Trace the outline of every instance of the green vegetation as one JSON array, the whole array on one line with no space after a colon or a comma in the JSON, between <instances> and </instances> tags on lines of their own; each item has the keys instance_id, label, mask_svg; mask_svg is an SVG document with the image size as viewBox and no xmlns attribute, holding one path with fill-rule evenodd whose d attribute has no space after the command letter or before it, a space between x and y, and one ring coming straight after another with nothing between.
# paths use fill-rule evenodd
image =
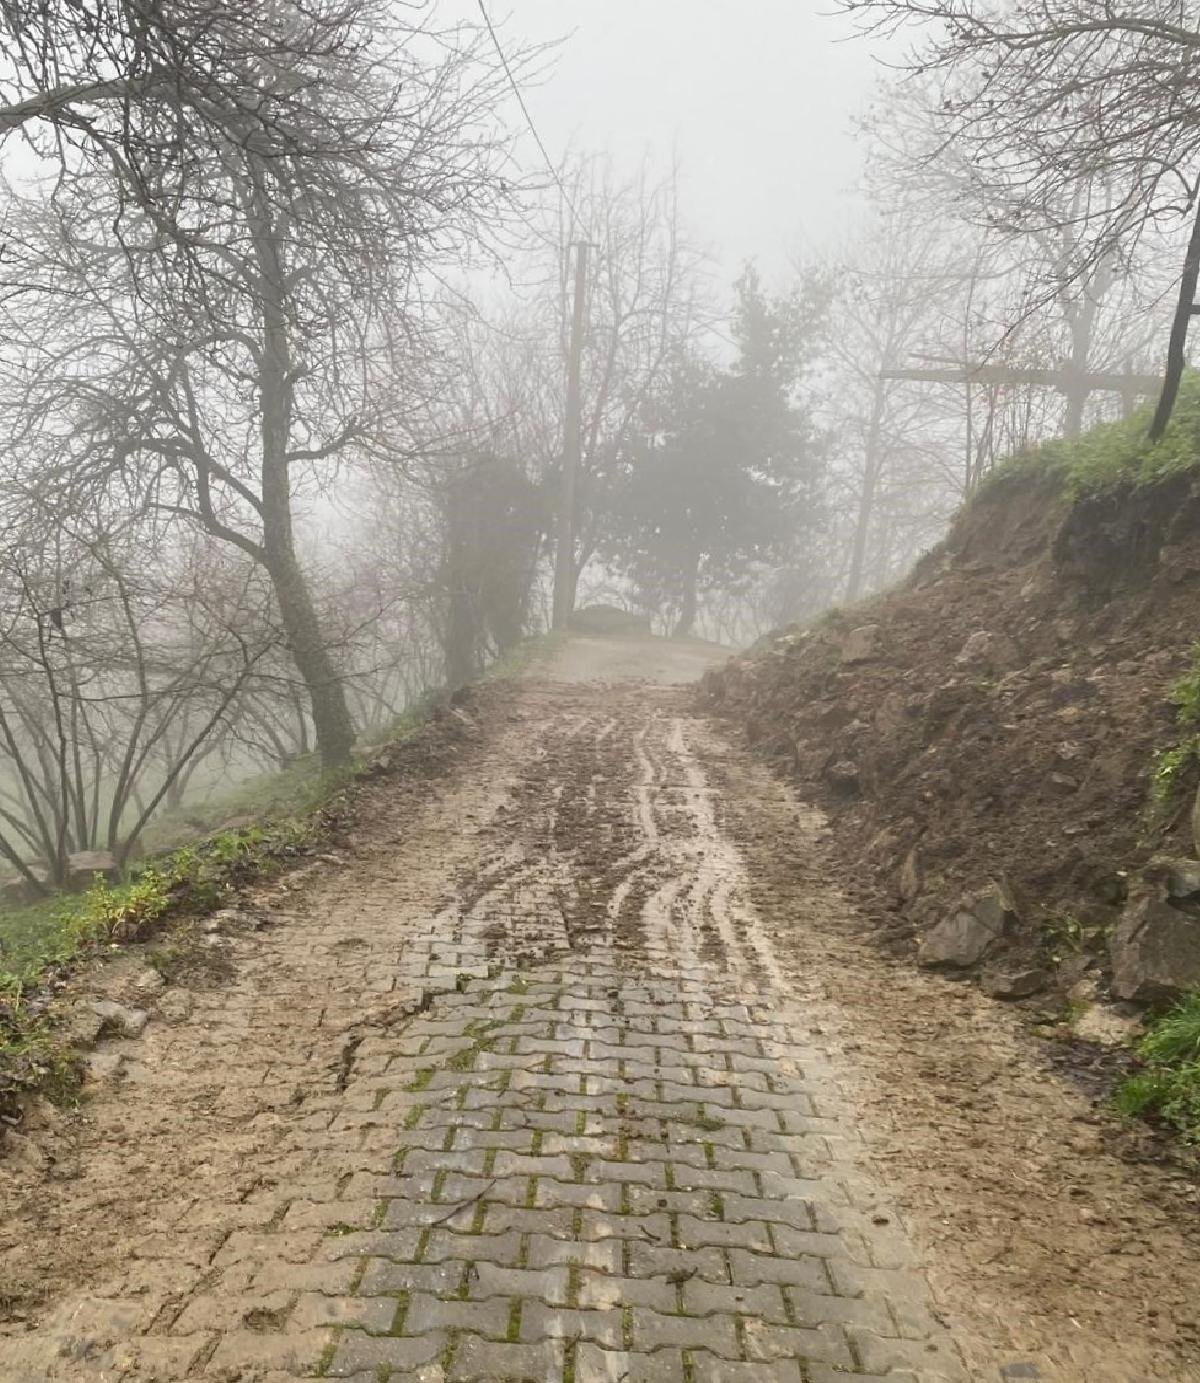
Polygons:
<instances>
[{"instance_id":1,"label":"green vegetation","mask_svg":"<svg viewBox=\"0 0 1200 1383\"><path fill-rule=\"evenodd\" d=\"M1125 1079L1115 1096L1118 1109L1128 1116L1155 1114L1178 1131L1189 1141L1200 1141L1200 991L1184 997L1167 1013L1154 1022L1136 1048L1145 1068Z\"/></svg>"},{"instance_id":2,"label":"green vegetation","mask_svg":"<svg viewBox=\"0 0 1200 1383\"><path fill-rule=\"evenodd\" d=\"M980 498L1020 478L1037 476L1058 477L1068 498L1079 498L1100 494L1124 485L1147 486L1175 474L1200 468L1200 372L1189 371L1184 378L1175 412L1162 440L1156 444L1149 442L1148 431L1152 408L1148 405L1135 411L1129 417L1096 427L1076 440L1056 439L1016 455L996 468L980 487Z\"/></svg>"},{"instance_id":3,"label":"green vegetation","mask_svg":"<svg viewBox=\"0 0 1200 1383\"><path fill-rule=\"evenodd\" d=\"M0 988L17 995L50 965L68 963L98 949L144 939L169 910L203 913L212 910L249 877L265 875L306 842L312 828L302 819L286 819L276 823L223 832L195 847L186 847L136 870L127 883L113 885L98 877L92 887L82 894L56 897L0 915L4 968L0 973Z\"/></svg>"},{"instance_id":4,"label":"green vegetation","mask_svg":"<svg viewBox=\"0 0 1200 1383\"><path fill-rule=\"evenodd\" d=\"M1152 832L1164 829L1176 815L1187 783L1200 760L1200 642L1191 648L1188 668L1172 687L1167 698L1175 707L1178 726L1189 731L1178 743L1156 752L1152 763L1149 799L1146 811L1146 824Z\"/></svg>"},{"instance_id":5,"label":"green vegetation","mask_svg":"<svg viewBox=\"0 0 1200 1383\"><path fill-rule=\"evenodd\" d=\"M153 856L149 863L132 868L127 882L113 886L100 879L85 893L55 896L0 911L0 987L20 991L49 966L70 962L87 950L143 937L170 907L200 913L219 907L230 892L303 846L315 829L311 816L354 776L358 766L335 772L323 772L316 754L301 757L279 773L256 775L216 798L163 815L144 835ZM403 742L425 722L436 699L431 695L415 703L378 738L378 745ZM214 834L177 849L180 835L207 826ZM257 818L253 823L220 831L220 822L245 817ZM532 651L520 657L530 661L542 651L534 639Z\"/></svg>"},{"instance_id":6,"label":"green vegetation","mask_svg":"<svg viewBox=\"0 0 1200 1383\"><path fill-rule=\"evenodd\" d=\"M1076 954L1082 950L1087 940L1086 928L1077 915L1067 911L1048 913L1042 920L1041 927L1049 963L1059 966L1067 955Z\"/></svg>"}]
</instances>

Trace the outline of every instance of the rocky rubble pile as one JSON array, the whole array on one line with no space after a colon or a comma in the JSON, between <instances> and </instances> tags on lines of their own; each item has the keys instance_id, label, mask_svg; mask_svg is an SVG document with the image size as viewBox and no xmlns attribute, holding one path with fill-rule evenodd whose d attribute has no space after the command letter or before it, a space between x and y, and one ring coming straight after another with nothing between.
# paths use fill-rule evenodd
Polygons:
<instances>
[{"instance_id":1,"label":"rocky rubble pile","mask_svg":"<svg viewBox=\"0 0 1200 1383\"><path fill-rule=\"evenodd\" d=\"M780 631L705 679L701 694L706 707L741 723L748 738L829 812L847 887L878 921L883 937L930 967L978 975L987 992L1014 1000L1056 988L1081 1012L1097 994L1155 1004L1200 981L1200 871L1187 812L1195 782L1182 782L1178 808L1168 820L1148 820L1148 792L1154 755L1181 738L1169 694L1200 635L1200 485L1186 475L1097 501L1071 502L1049 478L1026 475L996 486L964 511L946 542L922 562L905 585L811 626Z\"/></svg>"}]
</instances>

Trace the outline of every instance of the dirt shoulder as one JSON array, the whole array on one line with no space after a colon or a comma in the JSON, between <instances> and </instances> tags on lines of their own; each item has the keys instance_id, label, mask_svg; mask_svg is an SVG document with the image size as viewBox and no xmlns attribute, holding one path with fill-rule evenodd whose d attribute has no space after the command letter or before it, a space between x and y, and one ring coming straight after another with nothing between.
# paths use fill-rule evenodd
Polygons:
<instances>
[{"instance_id":1,"label":"dirt shoulder","mask_svg":"<svg viewBox=\"0 0 1200 1383\"><path fill-rule=\"evenodd\" d=\"M721 759L722 819L747 858L758 904L787 967L833 1051L844 1054L852 1098L871 1159L926 1249L936 1299L968 1335L1026 1352L1046 1376L1112 1380L1200 1378L1200 1239L1196 1215L1200 1194L1191 1178L1158 1161L1152 1148L1063 1079L1019 1015L968 986L925 974L879 950L873 925L831 888L841 858L819 816L735 748Z\"/></svg>"}]
</instances>

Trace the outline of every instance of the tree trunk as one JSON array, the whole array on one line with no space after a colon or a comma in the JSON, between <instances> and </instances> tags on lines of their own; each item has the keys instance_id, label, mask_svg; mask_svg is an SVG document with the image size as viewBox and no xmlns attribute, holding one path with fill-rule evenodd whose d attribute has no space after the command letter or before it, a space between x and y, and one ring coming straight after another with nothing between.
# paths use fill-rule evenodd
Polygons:
<instances>
[{"instance_id":1,"label":"tree trunk","mask_svg":"<svg viewBox=\"0 0 1200 1383\"><path fill-rule=\"evenodd\" d=\"M865 566L867 541L874 510L874 502L882 467L881 446L882 421L886 402L884 382L877 380L874 387L874 395L865 450L865 468L858 510L851 561L845 596L847 602L853 603L861 593Z\"/></svg>"},{"instance_id":2,"label":"tree trunk","mask_svg":"<svg viewBox=\"0 0 1200 1383\"><path fill-rule=\"evenodd\" d=\"M1200 200L1185 257L1178 302L1170 335L1164 384L1149 431L1150 440L1156 442L1162 438L1173 411L1186 362L1185 353L1190 319L1194 310L1198 276L1200 278Z\"/></svg>"},{"instance_id":3,"label":"tree trunk","mask_svg":"<svg viewBox=\"0 0 1200 1383\"><path fill-rule=\"evenodd\" d=\"M679 617L671 635L675 638L686 638L692 636L698 611L698 589L699 555L692 559L686 572Z\"/></svg>"},{"instance_id":4,"label":"tree trunk","mask_svg":"<svg viewBox=\"0 0 1200 1383\"><path fill-rule=\"evenodd\" d=\"M1087 386L1076 372L1074 362L1072 362L1066 389L1066 408L1064 417L1063 434L1067 440L1075 440L1081 436L1083 420L1088 394Z\"/></svg>"},{"instance_id":5,"label":"tree trunk","mask_svg":"<svg viewBox=\"0 0 1200 1383\"><path fill-rule=\"evenodd\" d=\"M307 689L323 769L337 769L350 762L355 735L343 686L323 635L307 580L295 553L292 515L289 456L294 386L288 324L284 307L284 266L270 202L260 181L252 196L256 216L255 239L263 336L260 363L262 475L262 512L264 563L271 578L291 655Z\"/></svg>"},{"instance_id":6,"label":"tree trunk","mask_svg":"<svg viewBox=\"0 0 1200 1383\"><path fill-rule=\"evenodd\" d=\"M322 633L306 578L294 554L286 550L271 554L268 566L291 656L304 682L310 700L318 750L323 768L327 770L342 767L350 761L354 740L354 731L341 680Z\"/></svg>"}]
</instances>

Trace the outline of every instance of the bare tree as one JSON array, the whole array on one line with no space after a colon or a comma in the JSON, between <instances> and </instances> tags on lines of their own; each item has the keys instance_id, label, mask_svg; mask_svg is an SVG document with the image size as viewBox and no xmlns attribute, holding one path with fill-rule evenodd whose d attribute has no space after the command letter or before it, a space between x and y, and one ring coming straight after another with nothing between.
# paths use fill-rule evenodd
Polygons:
<instances>
[{"instance_id":1,"label":"bare tree","mask_svg":"<svg viewBox=\"0 0 1200 1383\"><path fill-rule=\"evenodd\" d=\"M103 848L121 865L158 808L214 742L259 663L278 640L266 590L256 590L250 571L222 570L197 549L173 549L144 525L123 524L115 530L98 515L85 513L57 514L52 528L28 524L0 550L0 599L5 613L0 630L0 854L38 891L71 883L75 853Z\"/></svg>"},{"instance_id":2,"label":"bare tree","mask_svg":"<svg viewBox=\"0 0 1200 1383\"><path fill-rule=\"evenodd\" d=\"M296 498L305 477L328 477L340 462L391 448L403 386L397 363L412 361L421 332L410 307L424 270L470 242L482 223L505 212L511 188L502 171L503 137L495 127L496 73L479 62L470 30L436 35L404 23L387 4L364 1L334 10L316 6L328 23L322 48L288 50L261 79L288 96L290 130L306 135L305 147L292 158L215 129L192 154L169 235L186 249L186 268L161 253L164 226L154 207L139 202L116 254L104 231L123 208L129 185L87 173L65 174L56 196L54 234L28 240L10 279L59 293L60 345L51 356L29 338L43 382L43 412L69 381L76 400L72 471L98 484L140 487L145 502L197 525L258 563L270 576L291 653L309 694L318 747L328 767L346 762L355 738L339 669L331 655L296 545Z\"/></svg>"},{"instance_id":3,"label":"bare tree","mask_svg":"<svg viewBox=\"0 0 1200 1383\"><path fill-rule=\"evenodd\" d=\"M1162 437L1177 393L1200 267L1200 84L1193 75L1200 42L1197 7L1181 0L1146 0L1122 11L1108 0L1024 0L1018 5L997 5L988 0L842 0L843 8L876 29L894 31L912 23L921 36L907 66L933 85L932 112L976 184L978 203L993 226L1016 237L1061 231L1063 252L1043 277L1047 296L1127 261L1158 227L1176 228L1189 213L1194 218L1167 355L1165 384L1151 427L1152 439Z\"/></svg>"}]
</instances>

